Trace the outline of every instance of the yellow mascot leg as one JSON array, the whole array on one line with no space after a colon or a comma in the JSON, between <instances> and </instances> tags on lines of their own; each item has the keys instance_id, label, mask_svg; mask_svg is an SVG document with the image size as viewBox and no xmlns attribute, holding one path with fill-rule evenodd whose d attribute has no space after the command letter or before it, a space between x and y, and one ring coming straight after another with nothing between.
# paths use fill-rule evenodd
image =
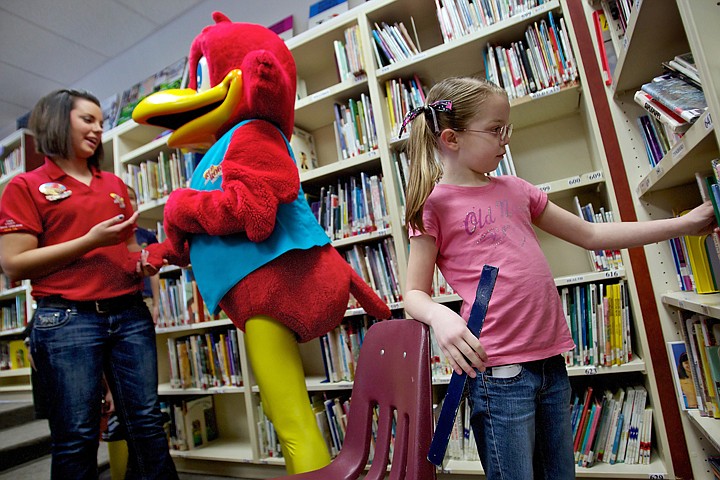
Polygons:
<instances>
[{"instance_id":1,"label":"yellow mascot leg","mask_svg":"<svg viewBox=\"0 0 720 480\"><path fill-rule=\"evenodd\" d=\"M330 463L330 458L326 444L318 427L310 403L305 382L305 377L296 337L291 330L271 318L264 316L258 316L247 320L245 327L245 343L248 354L259 388L264 411L273 424L279 437L288 475L320 469Z\"/></svg>"},{"instance_id":2,"label":"yellow mascot leg","mask_svg":"<svg viewBox=\"0 0 720 480\"><path fill-rule=\"evenodd\" d=\"M126 440L118 440L107 442L111 477L111 480L124 480L125 478L128 459L128 448Z\"/></svg>"}]
</instances>

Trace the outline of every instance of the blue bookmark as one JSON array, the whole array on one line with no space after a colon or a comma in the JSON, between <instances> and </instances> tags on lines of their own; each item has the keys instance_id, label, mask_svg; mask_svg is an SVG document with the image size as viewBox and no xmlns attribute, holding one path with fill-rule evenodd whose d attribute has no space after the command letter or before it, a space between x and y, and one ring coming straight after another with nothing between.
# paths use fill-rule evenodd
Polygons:
<instances>
[{"instance_id":1,"label":"blue bookmark","mask_svg":"<svg viewBox=\"0 0 720 480\"><path fill-rule=\"evenodd\" d=\"M432 463L437 466L441 466L444 458L451 433L463 394L467 376L465 372L458 374L453 372L442 407L427 458ZM484 265L477 288L475 300L473 304L467 326L474 336L478 337L485 319L489 303L498 273L498 267Z\"/></svg>"}]
</instances>

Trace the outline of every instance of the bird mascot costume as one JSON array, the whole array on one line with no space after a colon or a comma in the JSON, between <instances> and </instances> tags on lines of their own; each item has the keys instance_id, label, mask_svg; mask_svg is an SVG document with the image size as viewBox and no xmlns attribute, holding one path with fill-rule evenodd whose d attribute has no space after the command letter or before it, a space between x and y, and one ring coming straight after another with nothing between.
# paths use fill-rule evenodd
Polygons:
<instances>
[{"instance_id":1,"label":"bird mascot costume","mask_svg":"<svg viewBox=\"0 0 720 480\"><path fill-rule=\"evenodd\" d=\"M211 311L221 308L245 335L246 348L259 387L263 408L277 430L289 474L319 469L331 460L311 409L298 344L325 334L341 322L351 293L371 316L382 319L391 317L388 307L334 249L308 206L300 186L298 170L288 142L293 130L296 81L296 69L293 57L282 39L266 28L258 25L231 22L223 13L213 13L215 24L205 27L192 43L188 59L191 75L187 88L158 92L144 99L133 112L136 122L173 129L167 143L171 146L207 151L195 171L189 187L171 192L164 210L164 226L168 240L148 247L150 263L158 268L166 261L183 267L191 262L201 295Z\"/></svg>"}]
</instances>

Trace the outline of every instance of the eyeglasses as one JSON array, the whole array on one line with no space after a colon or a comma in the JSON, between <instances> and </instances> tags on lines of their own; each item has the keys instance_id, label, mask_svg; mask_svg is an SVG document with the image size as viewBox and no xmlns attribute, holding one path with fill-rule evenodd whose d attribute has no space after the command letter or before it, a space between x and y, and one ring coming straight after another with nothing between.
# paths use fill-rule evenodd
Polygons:
<instances>
[{"instance_id":1,"label":"eyeglasses","mask_svg":"<svg viewBox=\"0 0 720 480\"><path fill-rule=\"evenodd\" d=\"M486 133L495 135L499 139L500 143L510 139L513 131L513 124L507 124L495 128L491 130L483 130L461 129L454 129L455 131L460 132L465 132Z\"/></svg>"}]
</instances>

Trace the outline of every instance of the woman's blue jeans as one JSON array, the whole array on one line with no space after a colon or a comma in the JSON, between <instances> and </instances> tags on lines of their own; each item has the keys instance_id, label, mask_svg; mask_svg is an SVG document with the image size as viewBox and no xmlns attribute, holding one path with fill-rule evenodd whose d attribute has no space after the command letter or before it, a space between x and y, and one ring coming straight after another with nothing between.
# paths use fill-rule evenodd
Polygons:
<instances>
[{"instance_id":1,"label":"woman's blue jeans","mask_svg":"<svg viewBox=\"0 0 720 480\"><path fill-rule=\"evenodd\" d=\"M519 374L510 378L497 378L481 372L475 379L468 378L469 396L472 408L471 422L481 460L487 480L570 480L575 478L575 473L570 408L571 389L564 361L560 355L543 360L523 363Z\"/></svg>"},{"instance_id":2,"label":"woman's blue jeans","mask_svg":"<svg viewBox=\"0 0 720 480\"><path fill-rule=\"evenodd\" d=\"M39 307L34 314L34 324L31 334L31 351L42 391L48 403L48 413L52 442L52 479L96 479L102 392L101 380L104 371L113 396L116 412L125 425L130 457L126 479L176 479L177 475L169 452L157 395L157 360L154 328L151 316L144 303L139 302L113 314L99 314L91 310L73 308Z\"/></svg>"}]
</instances>

